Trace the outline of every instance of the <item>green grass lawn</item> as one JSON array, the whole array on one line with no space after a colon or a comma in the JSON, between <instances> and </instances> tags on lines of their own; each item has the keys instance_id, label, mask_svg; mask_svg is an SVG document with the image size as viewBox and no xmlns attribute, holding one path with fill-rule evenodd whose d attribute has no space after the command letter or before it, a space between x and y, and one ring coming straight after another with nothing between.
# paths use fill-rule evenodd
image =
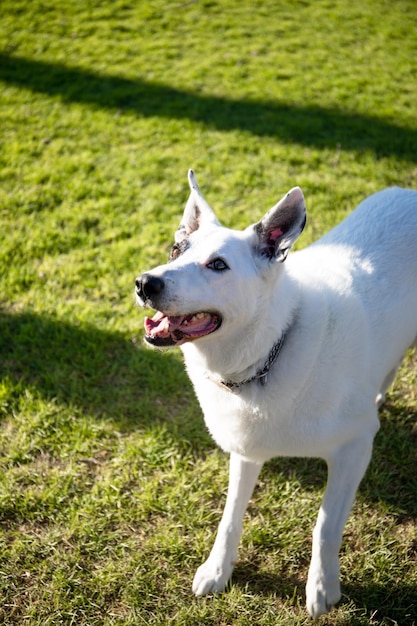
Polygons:
<instances>
[{"instance_id":1,"label":"green grass lawn","mask_svg":"<svg viewBox=\"0 0 417 626\"><path fill-rule=\"evenodd\" d=\"M225 225L241 227L258 220L292 185L302 186L310 219L298 246L307 245L347 215L366 195L391 184L417 188L417 7L414 0L278 0L196 0L189 2L114 0L2 0L0 10L0 623L32 626L67 625L299 625L311 623L304 608L304 588L310 555L310 538L326 477L325 464L315 460L276 459L265 466L246 517L241 553L229 592L197 600L190 594L194 571L208 554L225 499L228 459L210 440L178 352L158 353L143 347L143 313L134 305L134 276L166 258L188 194L186 169L194 167L203 191ZM343 602L320 624L407 626L417 623L417 355L411 351L385 406L373 458L346 529L341 558Z\"/></svg>"}]
</instances>

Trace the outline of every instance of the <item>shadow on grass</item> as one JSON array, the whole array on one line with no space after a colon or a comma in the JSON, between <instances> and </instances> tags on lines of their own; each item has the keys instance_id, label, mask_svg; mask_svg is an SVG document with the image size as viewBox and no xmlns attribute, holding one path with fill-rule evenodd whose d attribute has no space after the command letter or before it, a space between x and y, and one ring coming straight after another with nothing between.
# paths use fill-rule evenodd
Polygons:
<instances>
[{"instance_id":1,"label":"shadow on grass","mask_svg":"<svg viewBox=\"0 0 417 626\"><path fill-rule=\"evenodd\" d=\"M403 626L415 626L417 605L416 600L416 587L406 581L395 581L395 585L361 581L354 584L344 584L343 578L341 583L342 597L334 612L330 614L327 623L333 623L332 616L337 617L334 622L339 624L343 623L337 615L337 608L353 603L355 612L358 617L349 617L346 625L352 626L356 624L368 624L371 616L374 624L397 624ZM283 601L292 600L294 606L305 605L305 586L307 577L308 563L304 567L299 577L291 576L283 572L266 572L261 570L261 565L244 563L238 563L234 571L232 584L256 594L263 595L275 595ZM305 579L301 578L305 572Z\"/></svg>"},{"instance_id":2,"label":"shadow on grass","mask_svg":"<svg viewBox=\"0 0 417 626\"><path fill-rule=\"evenodd\" d=\"M417 590L415 585L409 583L405 580L393 580L392 583L357 582L344 585L342 580L342 605L352 600L357 610L363 609L374 624L389 624L401 626L416 626L417 620Z\"/></svg>"},{"instance_id":3,"label":"shadow on grass","mask_svg":"<svg viewBox=\"0 0 417 626\"><path fill-rule=\"evenodd\" d=\"M171 353L162 354L135 345L120 333L104 331L90 325L76 326L64 321L40 316L30 312L10 314L0 310L0 380L9 379L17 397L28 387L48 400L53 399L98 417L111 419L120 427L126 429L152 425L159 421L169 422L174 419L178 422L182 411L190 405L198 408L181 362ZM187 437L187 425L183 424L184 433Z\"/></svg>"},{"instance_id":4,"label":"shadow on grass","mask_svg":"<svg viewBox=\"0 0 417 626\"><path fill-rule=\"evenodd\" d=\"M275 137L285 143L294 143L319 148L335 148L339 145L346 150L370 150L378 157L393 155L413 162L417 162L417 129L404 127L400 124L383 120L371 115L343 111L335 108L326 108L315 105L290 105L285 102L230 99L177 89L163 84L130 79L112 75L101 75L84 69L48 62L0 54L0 81L37 92L61 98L65 102L74 102L129 112L144 117L158 116L170 119L188 119L222 131L242 130L258 136Z\"/></svg>"},{"instance_id":5,"label":"shadow on grass","mask_svg":"<svg viewBox=\"0 0 417 626\"><path fill-rule=\"evenodd\" d=\"M275 594L283 600L290 598L301 598L305 596L305 582L303 575L307 576L308 564L308 559L300 567L300 573L297 577L288 575L285 571L266 571L263 568L262 558L260 555L256 561L246 562L238 561L233 572L232 583L240 588L246 588L251 592L262 595Z\"/></svg>"}]
</instances>

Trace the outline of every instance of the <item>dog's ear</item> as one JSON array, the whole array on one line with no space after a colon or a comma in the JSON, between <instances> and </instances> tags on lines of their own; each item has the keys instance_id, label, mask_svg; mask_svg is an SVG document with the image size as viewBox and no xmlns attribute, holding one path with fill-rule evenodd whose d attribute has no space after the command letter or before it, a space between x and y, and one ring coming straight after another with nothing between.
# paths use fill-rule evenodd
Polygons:
<instances>
[{"instance_id":1,"label":"dog's ear","mask_svg":"<svg viewBox=\"0 0 417 626\"><path fill-rule=\"evenodd\" d=\"M271 260L275 260L282 262L285 260L291 247L304 228L306 221L306 211L303 194L299 187L295 187L288 192L264 217L261 221L253 226L258 236L257 249L258 254Z\"/></svg>"},{"instance_id":2,"label":"dog's ear","mask_svg":"<svg viewBox=\"0 0 417 626\"><path fill-rule=\"evenodd\" d=\"M184 211L183 217L175 235L175 240L177 243L189 237L191 233L199 229L202 224L212 223L219 226L220 224L211 208L201 193L196 180L193 170L190 169L188 173L188 179L191 192Z\"/></svg>"}]
</instances>

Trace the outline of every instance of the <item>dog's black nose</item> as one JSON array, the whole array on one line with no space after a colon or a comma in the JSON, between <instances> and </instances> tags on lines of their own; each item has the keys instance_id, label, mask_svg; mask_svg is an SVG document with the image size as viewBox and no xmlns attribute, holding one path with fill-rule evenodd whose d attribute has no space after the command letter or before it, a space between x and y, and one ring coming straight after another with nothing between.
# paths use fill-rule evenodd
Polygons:
<instances>
[{"instance_id":1,"label":"dog's black nose","mask_svg":"<svg viewBox=\"0 0 417 626\"><path fill-rule=\"evenodd\" d=\"M164 287L164 281L160 278L145 273L140 276L135 280L136 290L137 295L144 301L150 300L161 293Z\"/></svg>"}]
</instances>

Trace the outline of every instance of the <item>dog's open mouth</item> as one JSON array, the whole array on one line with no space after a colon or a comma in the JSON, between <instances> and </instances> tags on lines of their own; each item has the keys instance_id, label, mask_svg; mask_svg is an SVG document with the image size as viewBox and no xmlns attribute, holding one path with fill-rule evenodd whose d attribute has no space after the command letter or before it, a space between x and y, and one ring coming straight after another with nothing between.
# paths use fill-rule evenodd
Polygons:
<instances>
[{"instance_id":1,"label":"dog's open mouth","mask_svg":"<svg viewBox=\"0 0 417 626\"><path fill-rule=\"evenodd\" d=\"M163 347L178 346L186 342L194 340L212 333L220 327L221 323L221 318L217 313L201 312L184 316L168 316L161 312L157 312L153 318L146 317L144 323L146 335L145 340L150 344L157 347Z\"/></svg>"}]
</instances>

